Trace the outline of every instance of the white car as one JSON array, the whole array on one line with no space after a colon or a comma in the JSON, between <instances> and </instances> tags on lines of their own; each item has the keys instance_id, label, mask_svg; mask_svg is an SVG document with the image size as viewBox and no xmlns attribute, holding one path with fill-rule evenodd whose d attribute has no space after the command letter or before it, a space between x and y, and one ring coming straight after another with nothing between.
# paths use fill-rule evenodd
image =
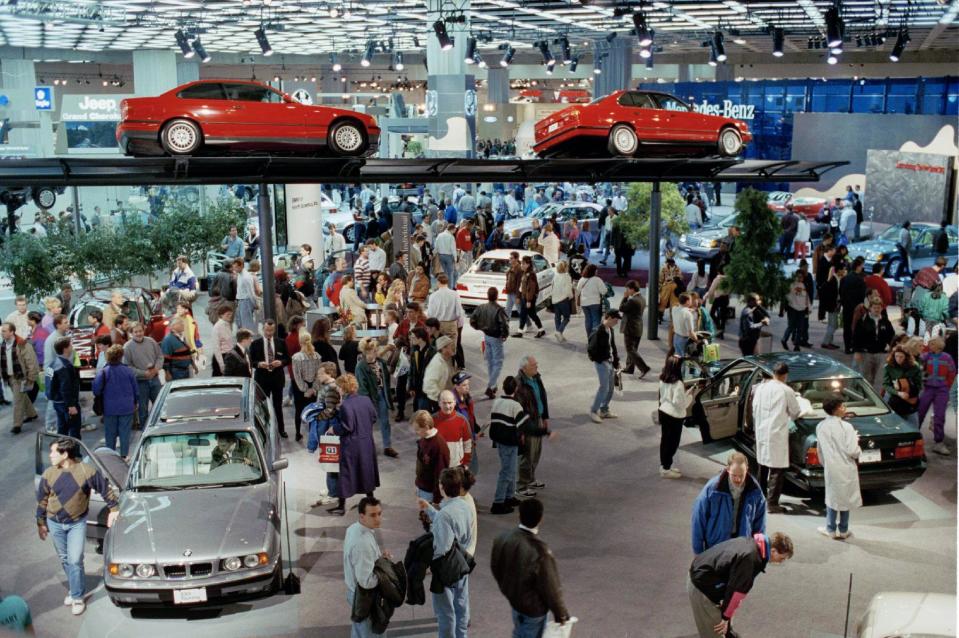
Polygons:
<instances>
[{"instance_id":1,"label":"white car","mask_svg":"<svg viewBox=\"0 0 959 638\"><path fill-rule=\"evenodd\" d=\"M464 307L474 307L487 303L487 290L491 287L496 287L499 292L499 302L505 305L507 297L504 291L506 283L506 273L509 268L509 257L513 250L499 249L483 253L477 258L466 272L457 279L456 290ZM521 260L525 256L531 256L539 285L538 306L544 305L551 294L554 271L542 255L533 251L517 250Z\"/></svg>"},{"instance_id":2,"label":"white car","mask_svg":"<svg viewBox=\"0 0 959 638\"><path fill-rule=\"evenodd\" d=\"M598 221L603 209L601 205L591 202L563 201L547 203L533 210L527 216L509 219L504 222L505 240L506 245L526 248L533 233L534 220L538 222L540 229L555 214L560 225L573 217L578 220L581 228L583 223L588 221L593 238L593 245L598 245L600 233L598 226Z\"/></svg>"},{"instance_id":3,"label":"white car","mask_svg":"<svg viewBox=\"0 0 959 638\"><path fill-rule=\"evenodd\" d=\"M856 636L860 638L888 638L913 637L932 638L956 636L956 613L957 601L955 595L936 593L882 592L874 595L858 625Z\"/></svg>"}]
</instances>

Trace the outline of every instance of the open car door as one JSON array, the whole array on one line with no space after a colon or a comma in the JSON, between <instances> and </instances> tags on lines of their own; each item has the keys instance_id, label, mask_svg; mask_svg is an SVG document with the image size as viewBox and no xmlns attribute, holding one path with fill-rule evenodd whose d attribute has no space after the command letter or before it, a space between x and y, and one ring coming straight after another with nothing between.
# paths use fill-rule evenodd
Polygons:
<instances>
[{"instance_id":1,"label":"open car door","mask_svg":"<svg viewBox=\"0 0 959 638\"><path fill-rule=\"evenodd\" d=\"M66 438L77 442L81 450L82 462L91 464L99 470L115 490L118 498L125 487L128 470L128 465L118 453L102 446L91 452L82 441L54 433L37 432L35 459L35 487L39 486L40 478L43 472L50 467L49 452L51 445L60 439ZM90 496L86 533L87 538L102 541L108 529L106 524L109 510L102 496L93 491Z\"/></svg>"},{"instance_id":2,"label":"open car door","mask_svg":"<svg viewBox=\"0 0 959 638\"><path fill-rule=\"evenodd\" d=\"M742 394L748 386L749 380L756 370L755 366L746 362L741 362L726 369L708 383L698 395L696 403L701 407L707 430L711 439L729 438L736 435L740 424L739 410ZM694 406L694 411L699 408Z\"/></svg>"}]
</instances>

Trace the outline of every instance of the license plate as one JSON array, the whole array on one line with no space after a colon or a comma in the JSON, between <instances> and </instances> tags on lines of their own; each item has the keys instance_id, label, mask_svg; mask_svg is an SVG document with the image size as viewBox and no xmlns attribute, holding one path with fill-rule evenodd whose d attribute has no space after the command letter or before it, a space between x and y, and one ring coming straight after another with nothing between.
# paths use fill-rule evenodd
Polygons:
<instances>
[{"instance_id":1,"label":"license plate","mask_svg":"<svg viewBox=\"0 0 959 638\"><path fill-rule=\"evenodd\" d=\"M193 604L207 602L207 594L205 586L204 588L182 589L174 590L174 604Z\"/></svg>"},{"instance_id":2,"label":"license plate","mask_svg":"<svg viewBox=\"0 0 959 638\"><path fill-rule=\"evenodd\" d=\"M552 132L556 130L560 127L560 123L557 122L550 125L547 130L548 133Z\"/></svg>"},{"instance_id":3,"label":"license plate","mask_svg":"<svg viewBox=\"0 0 959 638\"><path fill-rule=\"evenodd\" d=\"M79 375L81 379L91 379L95 378L96 374L96 369L92 370L80 370Z\"/></svg>"},{"instance_id":4,"label":"license plate","mask_svg":"<svg viewBox=\"0 0 959 638\"><path fill-rule=\"evenodd\" d=\"M867 450L862 450L860 457L860 463L870 463L879 462L882 460L881 455L881 450L877 449L871 449Z\"/></svg>"}]
</instances>

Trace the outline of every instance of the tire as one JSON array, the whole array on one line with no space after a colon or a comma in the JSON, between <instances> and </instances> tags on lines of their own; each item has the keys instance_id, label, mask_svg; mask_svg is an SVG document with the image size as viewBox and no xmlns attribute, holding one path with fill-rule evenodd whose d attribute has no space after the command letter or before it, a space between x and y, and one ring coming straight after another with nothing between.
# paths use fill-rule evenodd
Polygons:
<instances>
[{"instance_id":1,"label":"tire","mask_svg":"<svg viewBox=\"0 0 959 638\"><path fill-rule=\"evenodd\" d=\"M531 234L527 233L522 236L520 242L520 247L524 250L529 250L529 243L531 238Z\"/></svg>"},{"instance_id":2,"label":"tire","mask_svg":"<svg viewBox=\"0 0 959 638\"><path fill-rule=\"evenodd\" d=\"M884 275L885 277L894 278L897 271L902 260L900 256L890 257L885 267Z\"/></svg>"},{"instance_id":3,"label":"tire","mask_svg":"<svg viewBox=\"0 0 959 638\"><path fill-rule=\"evenodd\" d=\"M200 127L194 122L184 119L175 119L164 125L160 135L161 144L165 152L170 155L190 155L196 153L203 145L203 136Z\"/></svg>"},{"instance_id":4,"label":"tire","mask_svg":"<svg viewBox=\"0 0 959 638\"><path fill-rule=\"evenodd\" d=\"M351 244L354 242L355 234L355 225L351 225L344 229L343 234L347 244Z\"/></svg>"},{"instance_id":5,"label":"tire","mask_svg":"<svg viewBox=\"0 0 959 638\"><path fill-rule=\"evenodd\" d=\"M742 152L743 147L741 135L734 128L728 127L720 131L718 142L718 151L721 156L730 157L734 157L738 155Z\"/></svg>"},{"instance_id":6,"label":"tire","mask_svg":"<svg viewBox=\"0 0 959 638\"><path fill-rule=\"evenodd\" d=\"M617 124L610 131L608 143L608 149L611 154L615 156L631 157L635 155L639 147L639 140L632 128L625 124Z\"/></svg>"},{"instance_id":7,"label":"tire","mask_svg":"<svg viewBox=\"0 0 959 638\"><path fill-rule=\"evenodd\" d=\"M364 127L354 120L339 120L329 130L327 144L331 152L339 156L362 156L367 148L367 139Z\"/></svg>"}]
</instances>

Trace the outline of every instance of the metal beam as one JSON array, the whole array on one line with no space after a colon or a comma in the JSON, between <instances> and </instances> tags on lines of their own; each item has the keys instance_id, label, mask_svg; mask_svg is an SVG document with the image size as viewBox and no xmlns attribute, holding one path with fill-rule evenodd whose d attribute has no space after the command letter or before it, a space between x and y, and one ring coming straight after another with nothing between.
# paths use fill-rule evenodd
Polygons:
<instances>
[{"instance_id":1,"label":"metal beam","mask_svg":"<svg viewBox=\"0 0 959 638\"><path fill-rule=\"evenodd\" d=\"M651 340L658 340L658 326L659 322L658 303L659 293L660 251L659 247L661 231L661 196L660 183L657 181L652 183L652 190L650 200L650 247L649 252L650 256L648 273L647 294L647 338Z\"/></svg>"},{"instance_id":2,"label":"metal beam","mask_svg":"<svg viewBox=\"0 0 959 638\"><path fill-rule=\"evenodd\" d=\"M259 246L261 262L261 268L263 283L263 310L265 319L275 319L275 286L273 256L273 219L267 183L260 183L257 201L258 205L259 229Z\"/></svg>"}]
</instances>

